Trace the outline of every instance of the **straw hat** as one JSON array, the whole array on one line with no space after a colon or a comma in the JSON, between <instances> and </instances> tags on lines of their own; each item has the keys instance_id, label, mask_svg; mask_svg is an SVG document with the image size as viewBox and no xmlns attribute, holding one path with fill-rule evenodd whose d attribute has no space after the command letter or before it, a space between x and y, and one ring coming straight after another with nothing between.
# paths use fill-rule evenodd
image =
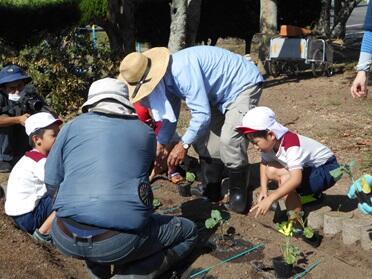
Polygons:
<instances>
[{"instance_id":1,"label":"straw hat","mask_svg":"<svg viewBox=\"0 0 372 279\"><path fill-rule=\"evenodd\" d=\"M170 55L169 50L164 47L157 47L148 50L142 53L134 52L127 55L122 61L120 65L120 72L118 79L123 81L127 84L129 93L129 100L133 103L135 103L147 96L153 91L165 74L169 63Z\"/></svg>"}]
</instances>

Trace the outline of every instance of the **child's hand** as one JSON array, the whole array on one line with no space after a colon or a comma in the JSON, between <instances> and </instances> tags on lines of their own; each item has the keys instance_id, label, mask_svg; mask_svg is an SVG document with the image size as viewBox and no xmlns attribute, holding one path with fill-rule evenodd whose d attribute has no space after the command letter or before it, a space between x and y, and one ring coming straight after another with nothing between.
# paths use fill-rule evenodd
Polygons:
<instances>
[{"instance_id":1,"label":"child's hand","mask_svg":"<svg viewBox=\"0 0 372 279\"><path fill-rule=\"evenodd\" d=\"M259 202L264 199L268 197L268 192L264 190L261 190L257 199L257 202Z\"/></svg>"},{"instance_id":2,"label":"child's hand","mask_svg":"<svg viewBox=\"0 0 372 279\"><path fill-rule=\"evenodd\" d=\"M255 216L256 219L259 215L265 215L269 210L270 209L273 202L270 196L269 196L258 202L258 204L252 207L249 212L254 212L252 211L257 210Z\"/></svg>"}]
</instances>

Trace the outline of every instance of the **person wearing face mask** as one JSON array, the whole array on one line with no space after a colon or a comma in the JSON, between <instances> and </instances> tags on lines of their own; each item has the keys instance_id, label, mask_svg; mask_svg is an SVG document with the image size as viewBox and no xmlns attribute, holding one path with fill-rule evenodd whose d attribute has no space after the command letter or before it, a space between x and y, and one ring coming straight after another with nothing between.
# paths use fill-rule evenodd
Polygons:
<instances>
[{"instance_id":1,"label":"person wearing face mask","mask_svg":"<svg viewBox=\"0 0 372 279\"><path fill-rule=\"evenodd\" d=\"M12 64L4 67L0 72L0 173L10 172L11 168L22 155L23 154L30 149L27 135L24 127L26 119L31 115L27 113L15 116L9 113L9 111L13 104L19 101L21 94L20 94L25 87L32 79L26 72L17 65Z\"/></svg>"}]
</instances>

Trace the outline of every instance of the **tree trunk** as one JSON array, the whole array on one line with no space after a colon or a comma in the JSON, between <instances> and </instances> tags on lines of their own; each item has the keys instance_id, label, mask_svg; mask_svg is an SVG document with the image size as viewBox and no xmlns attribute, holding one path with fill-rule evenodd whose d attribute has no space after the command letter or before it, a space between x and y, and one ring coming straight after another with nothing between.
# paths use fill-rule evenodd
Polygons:
<instances>
[{"instance_id":1,"label":"tree trunk","mask_svg":"<svg viewBox=\"0 0 372 279\"><path fill-rule=\"evenodd\" d=\"M188 46L192 46L196 44L196 39L198 31L200 21L201 9L202 0L188 0L187 12L186 29L186 45Z\"/></svg>"},{"instance_id":2,"label":"tree trunk","mask_svg":"<svg viewBox=\"0 0 372 279\"><path fill-rule=\"evenodd\" d=\"M134 36L135 32L134 19L134 9L135 9L133 0L109 0L108 5L108 10L107 21L102 22L102 26L105 30L108 36L110 44L112 55L117 56L124 56L129 53L135 51L135 40Z\"/></svg>"},{"instance_id":3,"label":"tree trunk","mask_svg":"<svg viewBox=\"0 0 372 279\"><path fill-rule=\"evenodd\" d=\"M277 22L277 1L275 0L260 0L260 33L267 34L272 34L276 33L278 29Z\"/></svg>"},{"instance_id":4,"label":"tree trunk","mask_svg":"<svg viewBox=\"0 0 372 279\"><path fill-rule=\"evenodd\" d=\"M187 7L187 0L172 0L170 9L171 15L170 34L169 38L168 47L171 53L173 53L179 50L184 48L186 45L186 29Z\"/></svg>"},{"instance_id":5,"label":"tree trunk","mask_svg":"<svg viewBox=\"0 0 372 279\"><path fill-rule=\"evenodd\" d=\"M331 31L331 37L334 38L344 38L346 33L346 23L351 14L353 10L361 1L362 0L334 0L335 5L334 6L334 18L333 25Z\"/></svg>"},{"instance_id":6,"label":"tree trunk","mask_svg":"<svg viewBox=\"0 0 372 279\"><path fill-rule=\"evenodd\" d=\"M124 45L123 44L124 53L127 54L131 52L135 51L135 21L134 17L135 11L135 7L134 0L121 0L122 4L120 12L121 12L120 23L120 27L122 34L123 41Z\"/></svg>"},{"instance_id":7,"label":"tree trunk","mask_svg":"<svg viewBox=\"0 0 372 279\"><path fill-rule=\"evenodd\" d=\"M321 11L319 19L317 24L314 29L315 33L316 33L323 37L329 38L330 36L330 16L331 0L321 0Z\"/></svg>"}]
</instances>

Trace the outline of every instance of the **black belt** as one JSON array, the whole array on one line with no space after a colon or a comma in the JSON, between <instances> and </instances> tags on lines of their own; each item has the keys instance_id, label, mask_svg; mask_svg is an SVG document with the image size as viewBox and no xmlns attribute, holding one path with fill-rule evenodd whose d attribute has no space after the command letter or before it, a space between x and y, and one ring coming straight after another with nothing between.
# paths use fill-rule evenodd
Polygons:
<instances>
[{"instance_id":1,"label":"black belt","mask_svg":"<svg viewBox=\"0 0 372 279\"><path fill-rule=\"evenodd\" d=\"M264 82L260 81L262 82L258 82L256 85L257 87L262 88L264 84Z\"/></svg>"},{"instance_id":2,"label":"black belt","mask_svg":"<svg viewBox=\"0 0 372 279\"><path fill-rule=\"evenodd\" d=\"M96 242L105 240L116 235L120 233L119 231L107 230L104 232L91 237L80 237L73 233L67 228L63 222L63 221L58 218L56 219L56 223L62 232L67 236L77 241L84 242Z\"/></svg>"}]
</instances>

